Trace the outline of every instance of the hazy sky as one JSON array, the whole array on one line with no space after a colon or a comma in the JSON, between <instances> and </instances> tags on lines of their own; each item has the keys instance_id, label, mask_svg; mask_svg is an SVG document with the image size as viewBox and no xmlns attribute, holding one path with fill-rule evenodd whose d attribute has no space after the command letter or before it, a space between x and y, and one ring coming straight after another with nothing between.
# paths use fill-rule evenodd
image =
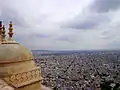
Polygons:
<instances>
[{"instance_id":1,"label":"hazy sky","mask_svg":"<svg viewBox=\"0 0 120 90\"><path fill-rule=\"evenodd\" d=\"M0 0L0 20L2 20L6 26L7 27L10 20L13 21L15 34L14 36L15 40L19 42L26 47L27 47L31 49L56 50L75 50L106 49L120 49L120 0Z\"/></svg>"}]
</instances>

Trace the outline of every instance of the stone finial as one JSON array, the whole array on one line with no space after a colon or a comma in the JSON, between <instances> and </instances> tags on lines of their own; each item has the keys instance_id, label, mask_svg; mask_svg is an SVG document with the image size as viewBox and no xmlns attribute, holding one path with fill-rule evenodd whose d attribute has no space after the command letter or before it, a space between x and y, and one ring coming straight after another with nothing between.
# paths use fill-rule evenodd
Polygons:
<instances>
[{"instance_id":1,"label":"stone finial","mask_svg":"<svg viewBox=\"0 0 120 90\"><path fill-rule=\"evenodd\" d=\"M1 42L1 38L2 30L2 21L0 21L0 40Z\"/></svg>"},{"instance_id":2,"label":"stone finial","mask_svg":"<svg viewBox=\"0 0 120 90\"><path fill-rule=\"evenodd\" d=\"M9 33L8 31L9 36L9 40L14 40L12 38L13 34L12 21L10 21L9 28Z\"/></svg>"},{"instance_id":3,"label":"stone finial","mask_svg":"<svg viewBox=\"0 0 120 90\"><path fill-rule=\"evenodd\" d=\"M6 38L5 31L6 33L5 28L5 26L3 25L1 33L1 37L2 41L1 39L2 42L6 41L5 36Z\"/></svg>"},{"instance_id":4,"label":"stone finial","mask_svg":"<svg viewBox=\"0 0 120 90\"><path fill-rule=\"evenodd\" d=\"M1 36L2 26L2 21L0 21L0 34Z\"/></svg>"}]
</instances>

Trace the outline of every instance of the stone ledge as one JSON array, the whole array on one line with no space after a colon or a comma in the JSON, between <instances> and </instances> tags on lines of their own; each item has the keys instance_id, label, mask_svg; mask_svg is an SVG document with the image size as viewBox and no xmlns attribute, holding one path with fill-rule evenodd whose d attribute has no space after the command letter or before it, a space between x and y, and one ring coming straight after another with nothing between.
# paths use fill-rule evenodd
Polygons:
<instances>
[{"instance_id":1,"label":"stone ledge","mask_svg":"<svg viewBox=\"0 0 120 90\"><path fill-rule=\"evenodd\" d=\"M7 84L4 80L0 79L0 90L15 90L15 89ZM53 90L51 89L50 88L43 85L42 84L41 90ZM38 90L40 90L39 88Z\"/></svg>"},{"instance_id":2,"label":"stone ledge","mask_svg":"<svg viewBox=\"0 0 120 90\"><path fill-rule=\"evenodd\" d=\"M0 90L14 90L14 88L13 88L7 84L4 80L0 79Z\"/></svg>"}]
</instances>

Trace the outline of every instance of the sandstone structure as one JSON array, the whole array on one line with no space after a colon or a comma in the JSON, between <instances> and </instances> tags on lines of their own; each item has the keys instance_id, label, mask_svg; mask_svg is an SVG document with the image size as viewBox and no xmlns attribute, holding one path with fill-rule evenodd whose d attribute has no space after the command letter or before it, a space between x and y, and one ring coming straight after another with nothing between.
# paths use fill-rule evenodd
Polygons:
<instances>
[{"instance_id":1,"label":"sandstone structure","mask_svg":"<svg viewBox=\"0 0 120 90\"><path fill-rule=\"evenodd\" d=\"M1 21L0 24L0 90L42 90L41 86L42 79L41 74L40 67L37 66L33 60L33 56L31 51L23 46L21 45L12 38L13 34L13 30L12 23L10 20L8 35L9 33L9 37L7 40L6 37L5 31L6 32L4 24L3 26Z\"/></svg>"}]
</instances>

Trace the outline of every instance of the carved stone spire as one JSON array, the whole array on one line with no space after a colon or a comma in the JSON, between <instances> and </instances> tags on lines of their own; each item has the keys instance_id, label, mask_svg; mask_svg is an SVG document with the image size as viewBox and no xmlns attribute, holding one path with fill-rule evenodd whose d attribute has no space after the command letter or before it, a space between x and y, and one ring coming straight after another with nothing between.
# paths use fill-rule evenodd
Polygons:
<instances>
[{"instance_id":1,"label":"carved stone spire","mask_svg":"<svg viewBox=\"0 0 120 90\"><path fill-rule=\"evenodd\" d=\"M12 21L10 21L9 28L9 34L8 32L9 36L9 39L7 40L13 41L12 37L13 35L13 30L12 25Z\"/></svg>"}]
</instances>

